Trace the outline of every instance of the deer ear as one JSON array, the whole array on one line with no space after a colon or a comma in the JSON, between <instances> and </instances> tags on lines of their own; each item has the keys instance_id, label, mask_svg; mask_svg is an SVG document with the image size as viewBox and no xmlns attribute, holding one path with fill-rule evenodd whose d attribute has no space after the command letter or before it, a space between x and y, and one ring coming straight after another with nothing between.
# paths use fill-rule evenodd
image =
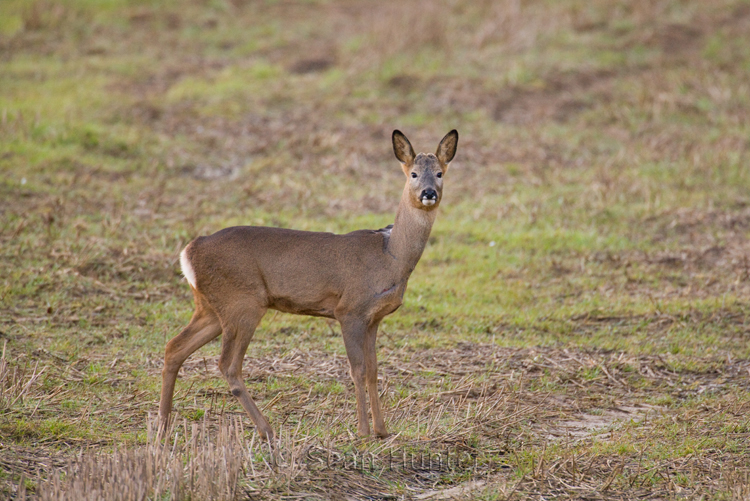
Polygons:
<instances>
[{"instance_id":1,"label":"deer ear","mask_svg":"<svg viewBox=\"0 0 750 501\"><path fill-rule=\"evenodd\" d=\"M440 162L446 165L453 160L457 149L458 137L458 132L454 129L447 134L441 141L437 149L436 155Z\"/></svg>"},{"instance_id":2,"label":"deer ear","mask_svg":"<svg viewBox=\"0 0 750 501\"><path fill-rule=\"evenodd\" d=\"M394 130L392 136L393 149L396 157L401 163L406 165L411 164L414 160L415 154L411 144L404 134L398 130Z\"/></svg>"}]
</instances>

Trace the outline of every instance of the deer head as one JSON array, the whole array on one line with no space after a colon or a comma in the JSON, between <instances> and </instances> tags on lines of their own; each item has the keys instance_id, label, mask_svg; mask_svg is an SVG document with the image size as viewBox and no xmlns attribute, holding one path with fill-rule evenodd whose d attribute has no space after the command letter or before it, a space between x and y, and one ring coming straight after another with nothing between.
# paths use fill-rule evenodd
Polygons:
<instances>
[{"instance_id":1,"label":"deer head","mask_svg":"<svg viewBox=\"0 0 750 501\"><path fill-rule=\"evenodd\" d=\"M395 129L392 136L393 147L395 155L402 165L403 170L407 178L407 190L409 194L409 201L413 207L428 211L436 209L439 205L442 196L443 178L448 169L448 165L455 155L458 141L458 134L456 130L450 131L441 141L435 154L427 154L421 153L416 156L409 141L404 134Z\"/></svg>"}]
</instances>

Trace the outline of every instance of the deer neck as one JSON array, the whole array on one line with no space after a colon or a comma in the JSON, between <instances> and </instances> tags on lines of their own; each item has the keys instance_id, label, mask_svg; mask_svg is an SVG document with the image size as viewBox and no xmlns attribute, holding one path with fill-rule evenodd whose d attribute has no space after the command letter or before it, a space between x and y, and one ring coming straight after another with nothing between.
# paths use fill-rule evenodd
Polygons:
<instances>
[{"instance_id":1,"label":"deer neck","mask_svg":"<svg viewBox=\"0 0 750 501\"><path fill-rule=\"evenodd\" d=\"M413 207L409 200L408 185L404 190L391 232L386 252L393 258L393 269L402 280L408 279L419 260L427 243L436 214L436 210L426 211Z\"/></svg>"}]
</instances>

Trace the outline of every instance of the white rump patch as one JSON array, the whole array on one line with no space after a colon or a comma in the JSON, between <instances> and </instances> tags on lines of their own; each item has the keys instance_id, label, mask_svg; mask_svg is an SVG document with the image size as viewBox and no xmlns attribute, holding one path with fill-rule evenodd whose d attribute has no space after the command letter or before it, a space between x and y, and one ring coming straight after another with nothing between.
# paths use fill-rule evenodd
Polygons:
<instances>
[{"instance_id":1,"label":"white rump patch","mask_svg":"<svg viewBox=\"0 0 750 501\"><path fill-rule=\"evenodd\" d=\"M187 255L187 247L180 253L180 261L181 269L182 273L192 287L196 289L196 282L195 273Z\"/></svg>"}]
</instances>

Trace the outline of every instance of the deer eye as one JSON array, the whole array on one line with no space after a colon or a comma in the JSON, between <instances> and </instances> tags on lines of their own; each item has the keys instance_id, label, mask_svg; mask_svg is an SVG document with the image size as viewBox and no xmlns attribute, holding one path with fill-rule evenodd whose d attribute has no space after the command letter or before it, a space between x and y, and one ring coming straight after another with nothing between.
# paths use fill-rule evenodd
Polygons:
<instances>
[{"instance_id":1,"label":"deer eye","mask_svg":"<svg viewBox=\"0 0 750 501\"><path fill-rule=\"evenodd\" d=\"M417 178L418 176L416 172L412 172L411 175L412 178Z\"/></svg>"},{"instance_id":2,"label":"deer eye","mask_svg":"<svg viewBox=\"0 0 750 501\"><path fill-rule=\"evenodd\" d=\"M437 178L442 178L442 172L438 172L436 175Z\"/></svg>"}]
</instances>

